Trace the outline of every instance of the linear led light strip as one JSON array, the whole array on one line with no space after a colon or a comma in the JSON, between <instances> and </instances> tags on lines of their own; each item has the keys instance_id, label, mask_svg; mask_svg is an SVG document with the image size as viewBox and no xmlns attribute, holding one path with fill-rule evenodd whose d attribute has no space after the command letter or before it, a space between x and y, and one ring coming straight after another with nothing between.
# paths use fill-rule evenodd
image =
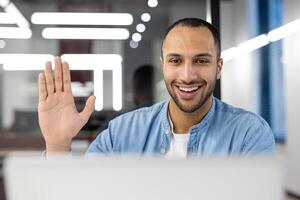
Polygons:
<instances>
[{"instance_id":1,"label":"linear led light strip","mask_svg":"<svg viewBox=\"0 0 300 200\"><path fill-rule=\"evenodd\" d=\"M32 23L36 24L53 25L131 25L133 22L133 16L128 13L85 13L63 12L37 12L32 14L31 19ZM44 38L49 39L91 39L114 40L124 40L128 39L129 35L129 31L124 28L67 28L47 28L43 29L42 34Z\"/></svg>"},{"instance_id":2,"label":"linear led light strip","mask_svg":"<svg viewBox=\"0 0 300 200\"><path fill-rule=\"evenodd\" d=\"M16 23L16 19L15 19L14 15L13 15L10 13L2 13L4 12L0 13L0 24L14 24Z\"/></svg>"},{"instance_id":3,"label":"linear led light strip","mask_svg":"<svg viewBox=\"0 0 300 200\"><path fill-rule=\"evenodd\" d=\"M93 39L112 40L126 40L129 36L129 32L127 29L123 28L45 28L42 33L43 37L47 39Z\"/></svg>"},{"instance_id":4,"label":"linear led light strip","mask_svg":"<svg viewBox=\"0 0 300 200\"><path fill-rule=\"evenodd\" d=\"M32 33L30 29L28 28L9 27L8 27L0 27L0 38L15 39L29 39L32 35Z\"/></svg>"},{"instance_id":5,"label":"linear led light strip","mask_svg":"<svg viewBox=\"0 0 300 200\"><path fill-rule=\"evenodd\" d=\"M271 42L274 42L289 36L299 31L300 31L300 19L298 19L291 22L272 30L267 34L263 34L244 42L239 45L235 47L230 48L226 50L222 51L222 55L221 57L223 58L224 62L226 62L240 56L251 52L268 44Z\"/></svg>"},{"instance_id":6,"label":"linear led light strip","mask_svg":"<svg viewBox=\"0 0 300 200\"><path fill-rule=\"evenodd\" d=\"M0 6L3 7L3 8L6 13L1 13L0 18L0 23L3 24L16 24L19 26L17 27L1 27L0 30L0 38L24 39L28 39L32 37L32 32L29 27L30 27L30 24L14 4L8 0L0 0Z\"/></svg>"},{"instance_id":7,"label":"linear led light strip","mask_svg":"<svg viewBox=\"0 0 300 200\"><path fill-rule=\"evenodd\" d=\"M68 62L71 70L93 70L94 74L94 94L96 97L95 109L99 111L103 109L103 70L111 70L113 75L113 109L117 111L122 110L122 57L117 54L65 54L61 56L62 60ZM48 54L0 54L0 64L4 64L3 65L4 70L43 70L46 61L50 60L53 62L55 56Z\"/></svg>"},{"instance_id":8,"label":"linear led light strip","mask_svg":"<svg viewBox=\"0 0 300 200\"><path fill-rule=\"evenodd\" d=\"M131 25L133 22L133 17L131 14L127 13L84 13L64 12L37 12L32 14L31 18L31 22L34 24L55 25Z\"/></svg>"}]
</instances>

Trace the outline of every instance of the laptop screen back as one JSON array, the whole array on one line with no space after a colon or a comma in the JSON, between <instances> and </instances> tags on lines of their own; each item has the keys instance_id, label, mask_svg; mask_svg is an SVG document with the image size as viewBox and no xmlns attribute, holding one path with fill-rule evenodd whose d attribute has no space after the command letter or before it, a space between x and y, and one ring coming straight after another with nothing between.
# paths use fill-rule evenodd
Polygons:
<instances>
[{"instance_id":1,"label":"laptop screen back","mask_svg":"<svg viewBox=\"0 0 300 200\"><path fill-rule=\"evenodd\" d=\"M100 199L107 200L184 200L188 199L223 200L278 200L282 199L282 191L280 169L278 163L269 159L261 159L215 158L192 159L182 160L171 160L148 158L75 158L70 159L62 158L43 160L39 157L20 157L14 156L6 159L4 163L4 173L7 198L11 200L86 200Z\"/></svg>"}]
</instances>

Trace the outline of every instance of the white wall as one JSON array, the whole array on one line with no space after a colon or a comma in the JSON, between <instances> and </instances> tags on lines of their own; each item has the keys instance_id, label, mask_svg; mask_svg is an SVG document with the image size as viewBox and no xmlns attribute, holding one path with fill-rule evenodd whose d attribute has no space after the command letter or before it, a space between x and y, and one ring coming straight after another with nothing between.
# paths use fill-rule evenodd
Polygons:
<instances>
[{"instance_id":1,"label":"white wall","mask_svg":"<svg viewBox=\"0 0 300 200\"><path fill-rule=\"evenodd\" d=\"M253 86L253 82L256 81L254 76L252 76L254 68L253 64L251 61L251 54L248 54L233 60L225 63L222 70L221 85L222 100L230 104L255 112L257 112L254 99L255 99L255 92ZM221 26L220 30L221 32L222 50L225 50L229 48L237 45L249 39L250 32L248 23L247 14L247 1L234 0L232 1L221 1Z\"/></svg>"},{"instance_id":2,"label":"white wall","mask_svg":"<svg viewBox=\"0 0 300 200\"><path fill-rule=\"evenodd\" d=\"M300 196L300 122L300 108L299 104L300 100L300 95L299 91L300 85L300 81L299 77L300 73L300 61L299 57L300 47L300 33L298 33L285 39L284 38L283 48L284 58L283 56L285 78L286 106L287 128L287 139L288 167L288 173L287 186L289 190L296 193ZM300 0L285 0L284 3L285 8L284 11L284 22L287 23L293 20L300 18Z\"/></svg>"},{"instance_id":3,"label":"white wall","mask_svg":"<svg viewBox=\"0 0 300 200\"><path fill-rule=\"evenodd\" d=\"M300 61L299 57L300 47L300 33L298 33L283 40L283 54L285 87L287 128L287 141L284 147L279 149L278 153L282 156L287 158L287 172L286 187L290 191L300 195L300 124L299 122L300 108L299 104L300 100L300 92L299 94L300 82L299 78L300 72ZM251 54L249 54L224 64L222 76L222 99L231 104L257 112L257 108L255 98L256 92L253 86L257 80L254 75L255 70L255 63L251 59ZM221 31L223 50L229 48L249 39L250 31L247 22L246 1L235 0L231 1L224 1L221 5ZM284 0L284 23L300 18L300 0Z\"/></svg>"}]
</instances>

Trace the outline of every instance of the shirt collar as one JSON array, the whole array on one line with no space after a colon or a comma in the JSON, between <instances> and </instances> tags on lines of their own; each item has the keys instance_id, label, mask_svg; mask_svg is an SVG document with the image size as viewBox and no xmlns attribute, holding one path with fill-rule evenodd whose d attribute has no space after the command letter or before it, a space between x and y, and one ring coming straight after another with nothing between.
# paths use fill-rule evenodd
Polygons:
<instances>
[{"instance_id":1,"label":"shirt collar","mask_svg":"<svg viewBox=\"0 0 300 200\"><path fill-rule=\"evenodd\" d=\"M200 123L193 125L190 129L189 133L191 133L192 135L193 131L191 130L195 130L200 129L208 124L215 112L216 102L214 101L216 101L215 97L212 97L212 103L211 107L206 115L201 121ZM161 117L164 128L164 130L166 134L170 134L173 130L172 125L173 127L172 121L169 121L168 118L168 109L169 101L166 101L163 106L161 114Z\"/></svg>"},{"instance_id":2,"label":"shirt collar","mask_svg":"<svg viewBox=\"0 0 300 200\"><path fill-rule=\"evenodd\" d=\"M174 126L172 120L168 111L167 110L168 120L171 127L171 131L173 135L177 133L174 132ZM189 134L189 132L185 133L179 133L182 134Z\"/></svg>"}]
</instances>

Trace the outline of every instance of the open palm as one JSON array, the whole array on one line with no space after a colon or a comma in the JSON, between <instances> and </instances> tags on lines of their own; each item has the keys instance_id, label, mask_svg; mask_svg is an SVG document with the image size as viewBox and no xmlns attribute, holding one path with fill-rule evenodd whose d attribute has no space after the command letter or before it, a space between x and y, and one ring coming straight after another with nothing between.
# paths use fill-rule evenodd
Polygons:
<instances>
[{"instance_id":1,"label":"open palm","mask_svg":"<svg viewBox=\"0 0 300 200\"><path fill-rule=\"evenodd\" d=\"M68 64L65 61L62 65L60 57L55 57L55 64L54 77L52 71L51 62L46 62L45 72L39 75L39 105L38 109L39 117L39 124L44 138L46 142L47 152L56 152L69 151L72 139L72 138L77 135L80 130L88 120L93 111L95 100L94 96L90 96L83 111L79 113L76 108L73 95L72 96L71 85L70 72Z\"/></svg>"}]
</instances>

